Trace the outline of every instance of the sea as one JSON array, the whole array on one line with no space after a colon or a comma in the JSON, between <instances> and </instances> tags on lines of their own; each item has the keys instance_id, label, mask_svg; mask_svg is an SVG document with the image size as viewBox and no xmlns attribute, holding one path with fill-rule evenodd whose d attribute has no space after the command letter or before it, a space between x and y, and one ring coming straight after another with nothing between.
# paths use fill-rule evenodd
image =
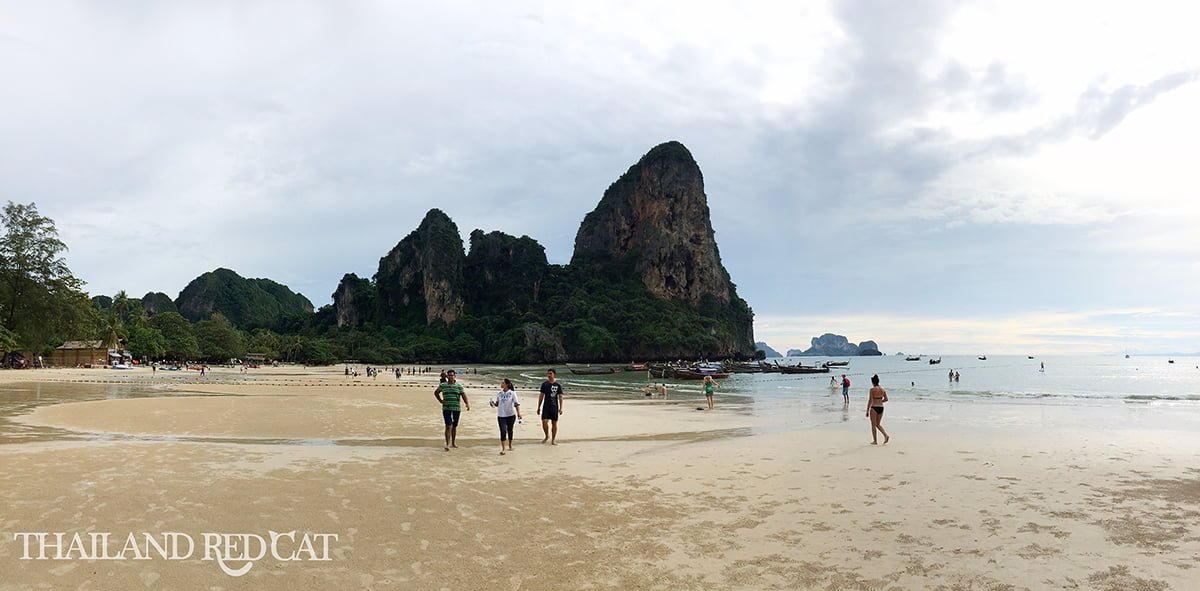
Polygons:
<instances>
[{"instance_id":1,"label":"sea","mask_svg":"<svg viewBox=\"0 0 1200 591\"><path fill-rule=\"evenodd\" d=\"M850 361L848 366L831 368L830 374L736 374L719 381L716 403L766 419L819 426L859 419L864 414L871 375L878 375L890 399L885 412L885 423L904 422L967 428L985 427L1042 428L1051 427L1177 429L1200 437L1200 357L1131 356L1084 356L988 356L985 361L974 356L941 356L941 363L930 365L928 356L912 362L900 356L783 358L774 360L783 365L818 365L826 361ZM557 369L569 395L620 400L643 400L646 385L667 384L667 403L686 408L702 406L703 396L699 381L652 378L645 372L624 372L602 375L572 375L567 367ZM528 388L544 380L544 368L513 368ZM850 405L844 404L839 383L843 373L851 380ZM959 381L949 379L950 372L958 372Z\"/></svg>"}]
</instances>

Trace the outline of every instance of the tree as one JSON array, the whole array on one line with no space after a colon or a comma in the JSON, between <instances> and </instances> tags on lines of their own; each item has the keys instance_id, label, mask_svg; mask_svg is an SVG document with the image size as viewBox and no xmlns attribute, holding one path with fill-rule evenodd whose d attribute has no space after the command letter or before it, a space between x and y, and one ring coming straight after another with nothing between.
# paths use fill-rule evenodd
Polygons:
<instances>
[{"instance_id":1,"label":"tree","mask_svg":"<svg viewBox=\"0 0 1200 591\"><path fill-rule=\"evenodd\" d=\"M94 308L81 291L82 281L73 276L62 257L67 248L59 238L53 220L39 214L35 204L21 205L10 201L4 207L0 219L4 232L0 239L0 325L17 335L19 344L31 350L43 350L51 341L65 337L81 337L80 331L92 332L86 326L94 325Z\"/></svg>"},{"instance_id":2,"label":"tree","mask_svg":"<svg viewBox=\"0 0 1200 591\"><path fill-rule=\"evenodd\" d=\"M147 325L139 324L132 324L129 330L129 335L126 343L128 348L134 356L143 358L156 359L164 355L167 351L167 342L162 332Z\"/></svg>"},{"instance_id":3,"label":"tree","mask_svg":"<svg viewBox=\"0 0 1200 591\"><path fill-rule=\"evenodd\" d=\"M177 312L165 312L154 316L149 321L149 325L161 332L165 340L166 349L165 353L168 357L179 360L185 360L199 357L202 352L187 320Z\"/></svg>"},{"instance_id":4,"label":"tree","mask_svg":"<svg viewBox=\"0 0 1200 591\"><path fill-rule=\"evenodd\" d=\"M192 328L202 356L212 361L221 361L244 356L246 351L241 334L229 321L225 316L219 313L214 313L211 319L199 321Z\"/></svg>"}]
</instances>

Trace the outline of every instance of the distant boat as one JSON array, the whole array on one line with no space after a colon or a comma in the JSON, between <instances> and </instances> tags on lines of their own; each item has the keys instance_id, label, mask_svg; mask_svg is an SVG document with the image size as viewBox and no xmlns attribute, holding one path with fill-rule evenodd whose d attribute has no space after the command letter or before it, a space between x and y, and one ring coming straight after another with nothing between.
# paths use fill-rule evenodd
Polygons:
<instances>
[{"instance_id":1,"label":"distant boat","mask_svg":"<svg viewBox=\"0 0 1200 591\"><path fill-rule=\"evenodd\" d=\"M110 369L119 370L129 370L134 369L132 366L125 364L113 364Z\"/></svg>"},{"instance_id":2,"label":"distant boat","mask_svg":"<svg viewBox=\"0 0 1200 591\"><path fill-rule=\"evenodd\" d=\"M1125 355L1126 360L1127 359L1131 358L1130 357L1130 356L1127 352Z\"/></svg>"},{"instance_id":3,"label":"distant boat","mask_svg":"<svg viewBox=\"0 0 1200 591\"><path fill-rule=\"evenodd\" d=\"M822 364L823 367L844 367L849 365L850 361L830 361Z\"/></svg>"},{"instance_id":4,"label":"distant boat","mask_svg":"<svg viewBox=\"0 0 1200 591\"><path fill-rule=\"evenodd\" d=\"M908 356L904 359L907 361L920 361L921 359L921 355L917 355L915 356Z\"/></svg>"},{"instance_id":5,"label":"distant boat","mask_svg":"<svg viewBox=\"0 0 1200 591\"><path fill-rule=\"evenodd\" d=\"M1034 356L1027 356L1027 358L1031 360L1034 359Z\"/></svg>"},{"instance_id":6,"label":"distant boat","mask_svg":"<svg viewBox=\"0 0 1200 591\"><path fill-rule=\"evenodd\" d=\"M1167 361L1169 364L1173 364L1176 362L1172 359L1171 359Z\"/></svg>"},{"instance_id":7,"label":"distant boat","mask_svg":"<svg viewBox=\"0 0 1200 591\"><path fill-rule=\"evenodd\" d=\"M987 357L985 356L979 356L978 359L981 360L987 360Z\"/></svg>"},{"instance_id":8,"label":"distant boat","mask_svg":"<svg viewBox=\"0 0 1200 591\"><path fill-rule=\"evenodd\" d=\"M799 365L791 366L784 365L779 367L780 373L789 374L803 374L830 373L830 367L816 367Z\"/></svg>"},{"instance_id":9,"label":"distant boat","mask_svg":"<svg viewBox=\"0 0 1200 591\"><path fill-rule=\"evenodd\" d=\"M605 366L589 367L575 368L574 367L568 369L574 374L581 375L589 375L610 374L615 373L615 369Z\"/></svg>"},{"instance_id":10,"label":"distant boat","mask_svg":"<svg viewBox=\"0 0 1200 591\"><path fill-rule=\"evenodd\" d=\"M930 365L939 364L941 363L941 358L937 358L939 359L929 359L929 363Z\"/></svg>"}]
</instances>

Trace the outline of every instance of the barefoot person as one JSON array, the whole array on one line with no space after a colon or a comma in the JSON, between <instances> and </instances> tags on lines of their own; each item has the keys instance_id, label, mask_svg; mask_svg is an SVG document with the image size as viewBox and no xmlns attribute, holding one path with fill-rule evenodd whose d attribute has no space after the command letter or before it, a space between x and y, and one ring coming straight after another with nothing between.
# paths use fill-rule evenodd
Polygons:
<instances>
[{"instance_id":1,"label":"barefoot person","mask_svg":"<svg viewBox=\"0 0 1200 591\"><path fill-rule=\"evenodd\" d=\"M847 404L849 403L849 397L848 393L851 386L851 382L845 373L841 375L842 394L844 399L844 403Z\"/></svg>"},{"instance_id":2,"label":"barefoot person","mask_svg":"<svg viewBox=\"0 0 1200 591\"><path fill-rule=\"evenodd\" d=\"M878 375L873 375L871 381L873 385L869 392L866 416L871 420L872 438L873 438L872 445L877 445L877 432L884 434L884 444L887 444L890 438L886 431L882 428L881 421L884 411L884 404L889 400L886 391L879 384L879 379Z\"/></svg>"},{"instance_id":3,"label":"barefoot person","mask_svg":"<svg viewBox=\"0 0 1200 591\"><path fill-rule=\"evenodd\" d=\"M705 376L703 387L707 403L708 410L712 410L714 406L714 391L717 386L712 376Z\"/></svg>"},{"instance_id":4,"label":"barefoot person","mask_svg":"<svg viewBox=\"0 0 1200 591\"><path fill-rule=\"evenodd\" d=\"M469 412L469 401L461 385L456 382L456 371L451 369L444 372L445 382L441 383L435 390L434 395L438 402L442 404L443 416L445 424L445 451L450 451L451 448L457 448L456 441L456 433L461 411L465 404L465 409Z\"/></svg>"},{"instance_id":5,"label":"barefoot person","mask_svg":"<svg viewBox=\"0 0 1200 591\"><path fill-rule=\"evenodd\" d=\"M519 400L509 379L503 378L501 388L491 400L490 405L497 408L497 417L500 431L501 455L505 455L506 451L505 443L507 440L507 451L512 451L512 443L514 426L517 419L521 418Z\"/></svg>"},{"instance_id":6,"label":"barefoot person","mask_svg":"<svg viewBox=\"0 0 1200 591\"><path fill-rule=\"evenodd\" d=\"M556 445L557 429L557 423L562 411L563 386L556 381L556 371L550 368L547 372L547 380L541 385L538 403L538 412L540 416L545 437L542 443L549 441L552 445Z\"/></svg>"}]
</instances>

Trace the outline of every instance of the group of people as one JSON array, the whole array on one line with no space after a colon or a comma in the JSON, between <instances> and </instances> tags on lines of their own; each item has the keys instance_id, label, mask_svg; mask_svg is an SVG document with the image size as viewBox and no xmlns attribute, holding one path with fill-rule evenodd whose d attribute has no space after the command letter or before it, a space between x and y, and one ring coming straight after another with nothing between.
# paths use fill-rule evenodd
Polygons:
<instances>
[{"instance_id":1,"label":"group of people","mask_svg":"<svg viewBox=\"0 0 1200 591\"><path fill-rule=\"evenodd\" d=\"M951 369L948 374L949 381L954 382L960 382L960 376L959 372L955 371L956 370Z\"/></svg>"},{"instance_id":2,"label":"group of people","mask_svg":"<svg viewBox=\"0 0 1200 591\"><path fill-rule=\"evenodd\" d=\"M462 410L470 411L470 404L462 385L457 382L457 373L453 368L443 372L441 382L434 392L434 396L442 406L443 419L445 424L445 439L444 452L456 447L456 434ZM501 380L500 389L489 401L489 405L496 408L501 447L500 456L513 451L512 443L515 424L522 420L519 398L510 380L505 378ZM555 369L548 369L546 381L541 385L536 412L540 416L545 437L542 442L557 445L558 422L563 412L563 385L556 380Z\"/></svg>"},{"instance_id":3,"label":"group of people","mask_svg":"<svg viewBox=\"0 0 1200 591\"><path fill-rule=\"evenodd\" d=\"M456 448L457 429L463 411L470 411L470 403L462 385L458 383L456 370L449 369L442 372L441 381L434 392L434 397L441 406L444 424L444 452ZM500 438L500 456L513 451L514 426L523 420L520 401L511 381L503 377L498 391L489 399L489 405L496 409ZM541 384L536 411L541 420L544 437L542 442L557 446L558 422L563 413L563 396L565 392L562 384L556 380L555 369L548 369L546 381ZM872 445L878 445L878 433L883 435L885 445L891 438L881 424L885 406L889 399L886 391L881 387L878 375L872 375L865 416L871 420ZM714 393L719 384L710 376L705 376L703 386L708 411L714 409ZM843 373L841 383L845 402L849 402L850 379ZM653 395L651 386L645 386L645 396ZM660 386L661 396L666 397L666 383Z\"/></svg>"},{"instance_id":4,"label":"group of people","mask_svg":"<svg viewBox=\"0 0 1200 591\"><path fill-rule=\"evenodd\" d=\"M714 407L714 394L717 387L717 382L710 376L704 376L703 389L706 398L707 406L707 410L712 410ZM667 397L667 387L666 382L660 385L656 384L644 386L644 397L656 397L660 396L665 400Z\"/></svg>"}]
</instances>

